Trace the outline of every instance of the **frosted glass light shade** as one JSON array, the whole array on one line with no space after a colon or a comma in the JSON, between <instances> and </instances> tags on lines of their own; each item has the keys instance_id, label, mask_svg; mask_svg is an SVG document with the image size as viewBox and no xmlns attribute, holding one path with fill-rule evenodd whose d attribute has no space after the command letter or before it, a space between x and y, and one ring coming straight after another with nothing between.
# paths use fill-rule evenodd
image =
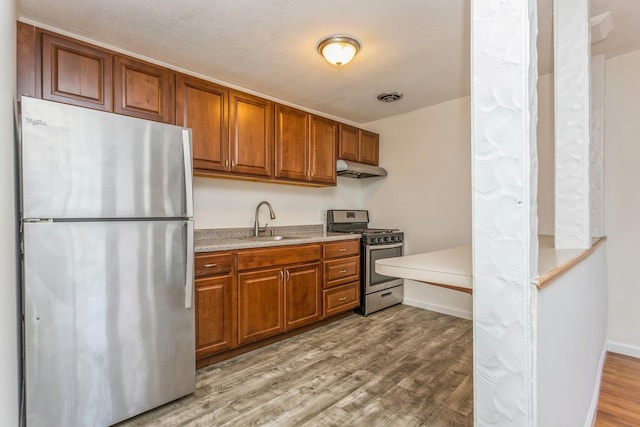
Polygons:
<instances>
[{"instance_id":1,"label":"frosted glass light shade","mask_svg":"<svg viewBox=\"0 0 640 427\"><path fill-rule=\"evenodd\" d=\"M340 67L350 62L358 52L360 48L359 42L350 36L332 36L320 42L318 46L318 50L325 60L336 67Z\"/></svg>"}]
</instances>

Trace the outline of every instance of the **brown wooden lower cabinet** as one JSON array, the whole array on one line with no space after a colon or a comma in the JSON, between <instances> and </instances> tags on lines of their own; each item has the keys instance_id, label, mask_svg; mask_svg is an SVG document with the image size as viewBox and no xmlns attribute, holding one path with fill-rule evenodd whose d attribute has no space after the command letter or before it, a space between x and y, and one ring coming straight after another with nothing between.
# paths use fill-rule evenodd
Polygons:
<instances>
[{"instance_id":1,"label":"brown wooden lower cabinet","mask_svg":"<svg viewBox=\"0 0 640 427\"><path fill-rule=\"evenodd\" d=\"M197 254L195 263L196 279L196 355L200 367L240 353L244 348L253 349L261 343L278 339L278 335L287 336L289 331L309 329L324 319L351 310L359 305L359 264L357 254L359 250L359 239L339 243L295 245ZM330 257L343 257L324 261L323 252Z\"/></svg>"},{"instance_id":2,"label":"brown wooden lower cabinet","mask_svg":"<svg viewBox=\"0 0 640 427\"><path fill-rule=\"evenodd\" d=\"M270 269L251 272L243 272L238 274L239 298L238 340L240 344L251 342L277 334L284 331L284 295L282 275L282 269Z\"/></svg>"},{"instance_id":3,"label":"brown wooden lower cabinet","mask_svg":"<svg viewBox=\"0 0 640 427\"><path fill-rule=\"evenodd\" d=\"M238 277L239 295L239 307L238 340L240 344L251 342L287 331L320 320L322 316L321 295L322 283L320 261L312 264L275 269L270 269L239 273Z\"/></svg>"},{"instance_id":4,"label":"brown wooden lower cabinet","mask_svg":"<svg viewBox=\"0 0 640 427\"><path fill-rule=\"evenodd\" d=\"M237 346L237 294L234 265L231 252L222 252L224 253L197 254L195 258L195 315L196 337L196 358L201 358L219 352L230 349Z\"/></svg>"},{"instance_id":5,"label":"brown wooden lower cabinet","mask_svg":"<svg viewBox=\"0 0 640 427\"><path fill-rule=\"evenodd\" d=\"M320 262L314 264L288 268L284 270L285 286L285 313L286 321L285 328L289 330L320 320L322 317L322 305L321 294L322 284Z\"/></svg>"},{"instance_id":6,"label":"brown wooden lower cabinet","mask_svg":"<svg viewBox=\"0 0 640 427\"><path fill-rule=\"evenodd\" d=\"M231 275L224 275L197 279L195 287L196 335L196 357L198 358L235 347L236 342L234 327L235 320L234 311L234 281Z\"/></svg>"}]
</instances>

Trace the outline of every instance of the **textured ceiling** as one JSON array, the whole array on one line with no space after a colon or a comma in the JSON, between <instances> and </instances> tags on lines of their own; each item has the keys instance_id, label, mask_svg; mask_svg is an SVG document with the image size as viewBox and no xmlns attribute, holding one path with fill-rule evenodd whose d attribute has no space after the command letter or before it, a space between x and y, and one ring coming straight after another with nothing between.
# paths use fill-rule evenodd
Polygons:
<instances>
[{"instance_id":1,"label":"textured ceiling","mask_svg":"<svg viewBox=\"0 0 640 427\"><path fill-rule=\"evenodd\" d=\"M469 31L470 0L228 0L224 1L194 0L178 2L170 0L18 0L20 20L56 29L202 74L218 81L241 87L324 113L361 123L395 115L463 96L469 93ZM615 30L608 39L594 47L594 53L619 54L640 48L640 0L592 0L593 14L612 9ZM339 70L330 67L314 49L320 39L335 32L355 35L362 42L362 49L352 63ZM539 0L539 68L542 75L552 70L551 0ZM397 103L387 104L375 100L378 93L399 90L405 97Z\"/></svg>"}]
</instances>

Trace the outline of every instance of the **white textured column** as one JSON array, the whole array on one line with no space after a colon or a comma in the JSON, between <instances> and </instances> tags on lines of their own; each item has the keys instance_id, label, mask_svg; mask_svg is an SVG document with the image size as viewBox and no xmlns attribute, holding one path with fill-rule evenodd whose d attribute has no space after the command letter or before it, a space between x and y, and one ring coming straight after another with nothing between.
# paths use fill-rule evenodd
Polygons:
<instances>
[{"instance_id":1,"label":"white textured column","mask_svg":"<svg viewBox=\"0 0 640 427\"><path fill-rule=\"evenodd\" d=\"M535 309L535 292L531 283L536 272L538 251L536 198L537 174L536 141L537 100L536 92L537 68L536 40L537 26L536 0L473 0L472 5L472 159L473 215L474 396L475 424L479 426L532 426L536 423L534 326L532 320Z\"/></svg>"},{"instance_id":2,"label":"white textured column","mask_svg":"<svg viewBox=\"0 0 640 427\"><path fill-rule=\"evenodd\" d=\"M591 58L591 87L590 144L590 158L589 163L590 185L589 198L590 196L590 233L592 237L600 237L605 235L604 224L604 114L605 92L605 55L598 55Z\"/></svg>"},{"instance_id":3,"label":"white textured column","mask_svg":"<svg viewBox=\"0 0 640 427\"><path fill-rule=\"evenodd\" d=\"M555 91L555 247L559 249L582 249L590 247L591 241L590 235L589 158L589 109L590 41L589 0L554 0L554 9L555 63L554 67Z\"/></svg>"}]
</instances>

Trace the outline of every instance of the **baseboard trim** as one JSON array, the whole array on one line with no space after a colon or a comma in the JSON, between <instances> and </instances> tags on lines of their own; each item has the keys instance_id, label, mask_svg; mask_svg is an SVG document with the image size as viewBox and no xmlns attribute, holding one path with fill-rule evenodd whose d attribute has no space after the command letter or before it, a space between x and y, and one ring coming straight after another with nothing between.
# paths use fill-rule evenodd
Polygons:
<instances>
[{"instance_id":1,"label":"baseboard trim","mask_svg":"<svg viewBox=\"0 0 640 427\"><path fill-rule=\"evenodd\" d=\"M421 300L417 300L404 298L402 303L411 306L428 310L449 315L470 320L472 320L472 313L470 312L436 304L432 304Z\"/></svg>"},{"instance_id":2,"label":"baseboard trim","mask_svg":"<svg viewBox=\"0 0 640 427\"><path fill-rule=\"evenodd\" d=\"M605 342L602 349L598 367L596 380L594 388L593 393L591 404L587 418L585 423L585 427L593 427L595 424L598 406L599 396L601 384L602 375L606 358L606 356L609 346L608 342Z\"/></svg>"},{"instance_id":3,"label":"baseboard trim","mask_svg":"<svg viewBox=\"0 0 640 427\"><path fill-rule=\"evenodd\" d=\"M640 347L628 344L612 341L608 341L608 351L625 355L637 358L640 358Z\"/></svg>"}]
</instances>

